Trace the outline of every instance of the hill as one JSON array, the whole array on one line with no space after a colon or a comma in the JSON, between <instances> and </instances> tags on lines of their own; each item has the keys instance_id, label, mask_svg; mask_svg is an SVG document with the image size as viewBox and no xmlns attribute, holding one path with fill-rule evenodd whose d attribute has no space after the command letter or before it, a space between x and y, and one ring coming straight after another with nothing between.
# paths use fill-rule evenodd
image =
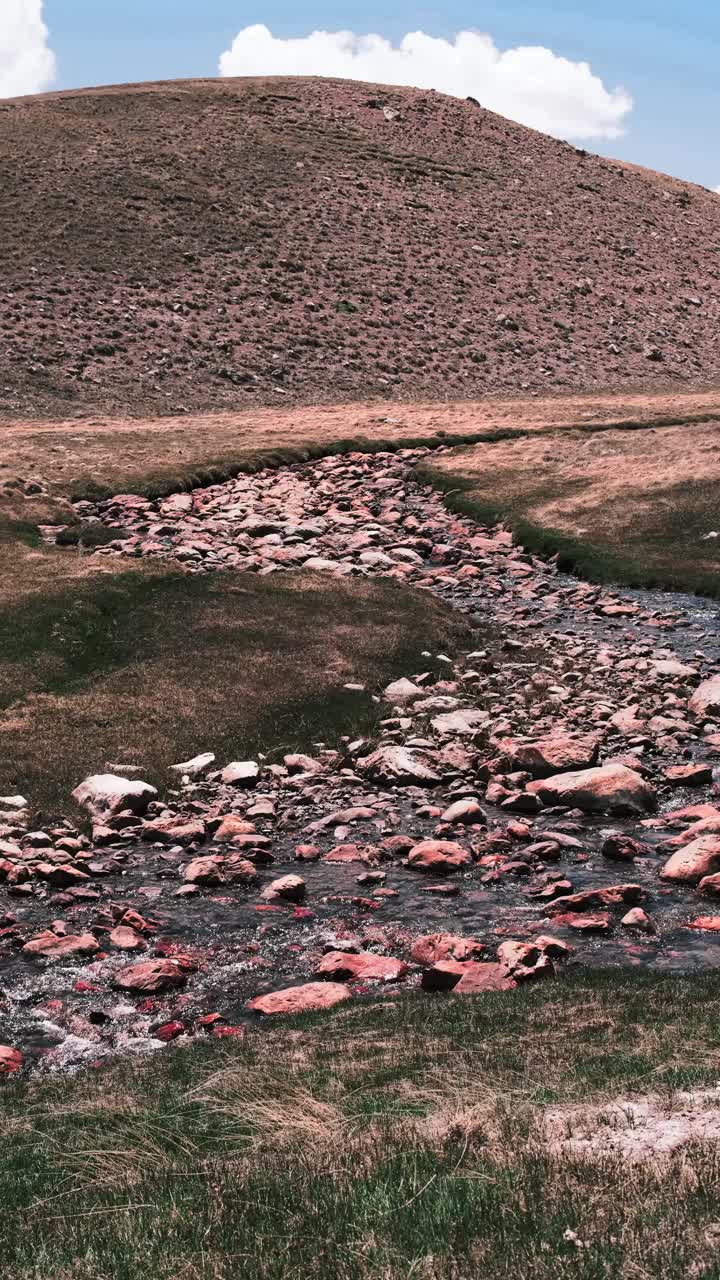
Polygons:
<instances>
[{"instance_id":1,"label":"hill","mask_svg":"<svg viewBox=\"0 0 720 1280\"><path fill-rule=\"evenodd\" d=\"M95 411L150 413L325 401L471 397L496 392L707 384L720 378L720 197L661 175L602 159L498 117L475 104L432 92L314 79L255 79L132 85L14 100L0 104L0 243L0 414L70 416Z\"/></svg>"}]
</instances>

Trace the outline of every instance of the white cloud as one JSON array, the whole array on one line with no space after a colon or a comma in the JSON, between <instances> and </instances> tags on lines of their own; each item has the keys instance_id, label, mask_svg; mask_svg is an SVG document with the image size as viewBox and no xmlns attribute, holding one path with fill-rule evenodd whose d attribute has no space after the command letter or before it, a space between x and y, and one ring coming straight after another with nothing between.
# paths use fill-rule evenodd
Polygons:
<instances>
[{"instance_id":1,"label":"white cloud","mask_svg":"<svg viewBox=\"0 0 720 1280\"><path fill-rule=\"evenodd\" d=\"M54 55L48 44L48 31L42 19L43 0L0 0L0 98L16 96L38 92L48 87L55 77L56 65Z\"/></svg>"},{"instance_id":2,"label":"white cloud","mask_svg":"<svg viewBox=\"0 0 720 1280\"><path fill-rule=\"evenodd\" d=\"M475 96L484 106L514 120L563 138L618 137L634 102L623 88L608 90L586 62L572 62L543 47L518 47L500 51L490 35L461 30L452 42L417 31L405 35L397 47L379 35L360 36L348 31L334 32L316 31L304 38L277 39L266 26L259 24L241 29L230 49L220 55L220 76L255 75L318 75L435 89L458 97Z\"/></svg>"}]
</instances>

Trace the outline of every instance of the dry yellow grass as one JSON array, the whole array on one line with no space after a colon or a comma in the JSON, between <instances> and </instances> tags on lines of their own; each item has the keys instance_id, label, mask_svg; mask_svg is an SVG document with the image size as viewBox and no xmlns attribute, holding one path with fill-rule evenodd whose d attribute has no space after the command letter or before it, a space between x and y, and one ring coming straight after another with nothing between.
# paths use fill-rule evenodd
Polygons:
<instances>
[{"instance_id":1,"label":"dry yellow grass","mask_svg":"<svg viewBox=\"0 0 720 1280\"><path fill-rule=\"evenodd\" d=\"M671 389L662 394L634 393L593 393L546 397L495 397L477 401L426 403L379 402L286 409L266 409L150 419L97 418L51 422L0 421L0 483L14 476L38 476L48 482L54 495L64 497L88 480L117 489L141 483L151 474L181 474L233 459L237 462L277 450L329 445L340 440L397 441L446 433L449 437L516 429L531 433L583 424L592 425L629 421L644 423L720 415L720 389L691 392Z\"/></svg>"},{"instance_id":2,"label":"dry yellow grass","mask_svg":"<svg viewBox=\"0 0 720 1280\"><path fill-rule=\"evenodd\" d=\"M595 554L595 570L623 581L715 590L720 579L720 539L706 536L720 530L716 493L720 476L720 424L711 421L653 429L550 433L459 448L434 460L433 469L450 492L455 480L462 491L462 501L504 515L523 537L537 538L537 530L552 531L559 549L572 558L574 544L577 568L593 571L592 550ZM553 549L551 537L544 549Z\"/></svg>"}]
</instances>

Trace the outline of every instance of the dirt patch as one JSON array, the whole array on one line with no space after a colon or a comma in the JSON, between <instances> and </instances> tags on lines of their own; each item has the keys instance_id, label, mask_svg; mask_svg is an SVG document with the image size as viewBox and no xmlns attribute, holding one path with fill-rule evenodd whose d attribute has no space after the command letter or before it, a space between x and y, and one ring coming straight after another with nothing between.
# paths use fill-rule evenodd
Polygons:
<instances>
[{"instance_id":1,"label":"dirt patch","mask_svg":"<svg viewBox=\"0 0 720 1280\"><path fill-rule=\"evenodd\" d=\"M656 1162L691 1144L720 1141L720 1086L710 1089L614 1100L598 1106L561 1106L550 1108L543 1114L546 1133L552 1152L561 1155L577 1155L600 1159L618 1155L630 1161Z\"/></svg>"}]
</instances>

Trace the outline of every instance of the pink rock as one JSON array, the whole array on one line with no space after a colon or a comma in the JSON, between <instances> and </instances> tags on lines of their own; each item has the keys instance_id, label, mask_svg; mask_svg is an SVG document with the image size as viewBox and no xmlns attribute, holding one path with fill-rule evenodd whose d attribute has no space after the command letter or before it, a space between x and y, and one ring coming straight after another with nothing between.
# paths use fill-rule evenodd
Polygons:
<instances>
[{"instance_id":1,"label":"pink rock","mask_svg":"<svg viewBox=\"0 0 720 1280\"><path fill-rule=\"evenodd\" d=\"M97 953L100 949L99 943L92 934L73 935L59 936L50 931L46 931L26 943L22 949L24 954L35 955L50 959L62 959L77 955L82 956L88 956Z\"/></svg>"},{"instance_id":2,"label":"pink rock","mask_svg":"<svg viewBox=\"0 0 720 1280\"><path fill-rule=\"evenodd\" d=\"M542 977L549 977L554 975L554 969L549 956L534 944L508 940L500 945L497 950L497 956L499 963L503 966L516 982L532 980Z\"/></svg>"},{"instance_id":3,"label":"pink rock","mask_svg":"<svg viewBox=\"0 0 720 1280\"><path fill-rule=\"evenodd\" d=\"M405 963L394 958L381 956L370 952L351 953L339 952L329 952L322 959L315 972L316 977L341 982L360 980L370 980L382 982L398 982L408 974L408 967Z\"/></svg>"},{"instance_id":4,"label":"pink rock","mask_svg":"<svg viewBox=\"0 0 720 1280\"><path fill-rule=\"evenodd\" d=\"M23 1054L18 1050L8 1046L0 1045L0 1076L12 1074L20 1069L24 1061Z\"/></svg>"},{"instance_id":5,"label":"pink rock","mask_svg":"<svg viewBox=\"0 0 720 1280\"><path fill-rule=\"evenodd\" d=\"M423 966L433 965L439 961L452 960L461 962L480 958L484 952L484 946L476 940L446 933L438 933L417 938L412 946L411 957L414 963Z\"/></svg>"},{"instance_id":6,"label":"pink rock","mask_svg":"<svg viewBox=\"0 0 720 1280\"><path fill-rule=\"evenodd\" d=\"M708 835L698 837L671 855L660 872L660 877L664 880L679 883L697 883L715 872L720 871L720 836Z\"/></svg>"},{"instance_id":7,"label":"pink rock","mask_svg":"<svg viewBox=\"0 0 720 1280\"><path fill-rule=\"evenodd\" d=\"M621 920L622 926L651 934L655 933L655 925L651 919L642 908L637 907L631 909Z\"/></svg>"},{"instance_id":8,"label":"pink rock","mask_svg":"<svg viewBox=\"0 0 720 1280\"><path fill-rule=\"evenodd\" d=\"M468 962L465 966L463 975L458 983L454 988L454 993L462 995L483 994L488 992L512 990L516 985L515 980L505 967L499 963L485 962Z\"/></svg>"},{"instance_id":9,"label":"pink rock","mask_svg":"<svg viewBox=\"0 0 720 1280\"><path fill-rule=\"evenodd\" d=\"M555 917L555 924L567 927L581 933L608 933L611 925L611 915L607 912L600 912L592 914L587 914L576 912L568 912Z\"/></svg>"},{"instance_id":10,"label":"pink rock","mask_svg":"<svg viewBox=\"0 0 720 1280\"><path fill-rule=\"evenodd\" d=\"M290 874L275 880L263 890L262 897L268 901L283 900L296 903L302 901L306 894L306 883L301 877Z\"/></svg>"},{"instance_id":11,"label":"pink rock","mask_svg":"<svg viewBox=\"0 0 720 1280\"><path fill-rule=\"evenodd\" d=\"M109 936L109 940L113 947L123 950L140 950L144 948L145 944L141 936L131 927L120 925L113 929Z\"/></svg>"},{"instance_id":12,"label":"pink rock","mask_svg":"<svg viewBox=\"0 0 720 1280\"><path fill-rule=\"evenodd\" d=\"M223 874L224 858L217 856L208 856L192 860L184 869L183 874L184 881L189 884L210 885L217 885L223 883Z\"/></svg>"},{"instance_id":13,"label":"pink rock","mask_svg":"<svg viewBox=\"0 0 720 1280\"><path fill-rule=\"evenodd\" d=\"M285 989L256 997L248 1002L247 1007L256 1012L268 1015L295 1014L327 1009L350 998L352 993L349 987L338 982L312 982L299 986Z\"/></svg>"},{"instance_id":14,"label":"pink rock","mask_svg":"<svg viewBox=\"0 0 720 1280\"><path fill-rule=\"evenodd\" d=\"M578 772L561 773L530 783L527 788L528 792L539 796L544 804L578 808L587 812L612 812L637 814L654 808L655 794L653 788L636 772L621 765L607 765Z\"/></svg>"},{"instance_id":15,"label":"pink rock","mask_svg":"<svg viewBox=\"0 0 720 1280\"><path fill-rule=\"evenodd\" d=\"M497 746L503 760L501 770L520 770L532 773L535 778L542 778L565 771L586 769L594 765L598 755L599 739L594 736L580 737L558 732L536 740L526 741L510 738L501 740Z\"/></svg>"},{"instance_id":16,"label":"pink rock","mask_svg":"<svg viewBox=\"0 0 720 1280\"><path fill-rule=\"evenodd\" d=\"M720 674L716 674L701 683L690 699L688 705L690 711L698 717L716 718L720 713Z\"/></svg>"},{"instance_id":17,"label":"pink rock","mask_svg":"<svg viewBox=\"0 0 720 1280\"><path fill-rule=\"evenodd\" d=\"M187 979L187 973L175 959L161 959L143 962L120 971L114 978L114 985L123 990L131 992L156 993L185 986Z\"/></svg>"},{"instance_id":18,"label":"pink rock","mask_svg":"<svg viewBox=\"0 0 720 1280\"><path fill-rule=\"evenodd\" d=\"M640 884L625 884L621 885L605 886L595 889L590 889L571 895L556 899L547 905L547 913L552 916L568 912L583 912L597 908L610 908L624 905L633 906L645 899L645 891Z\"/></svg>"},{"instance_id":19,"label":"pink rock","mask_svg":"<svg viewBox=\"0 0 720 1280\"><path fill-rule=\"evenodd\" d=\"M449 873L470 865L472 861L470 854L458 844L450 841L434 840L426 840L415 845L408 855L408 865L414 869L435 874L442 873Z\"/></svg>"}]
</instances>

